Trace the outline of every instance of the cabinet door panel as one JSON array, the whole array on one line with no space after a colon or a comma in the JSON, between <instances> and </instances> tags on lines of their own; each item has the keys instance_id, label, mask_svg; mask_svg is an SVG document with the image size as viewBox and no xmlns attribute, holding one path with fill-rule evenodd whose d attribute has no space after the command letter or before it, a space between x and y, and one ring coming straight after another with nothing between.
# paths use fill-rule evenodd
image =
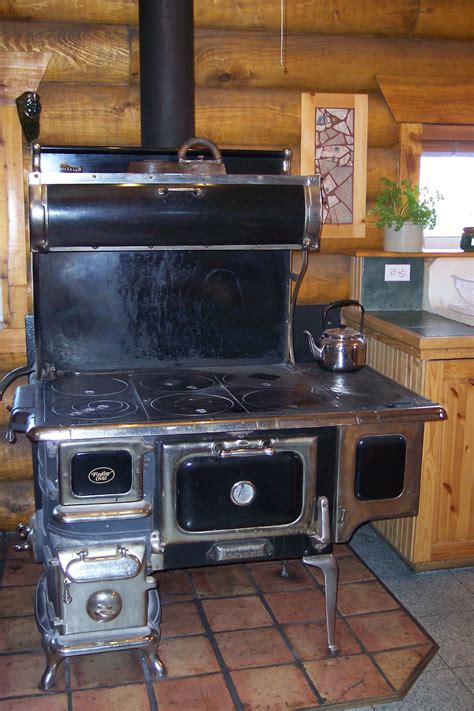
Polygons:
<instances>
[{"instance_id":1,"label":"cabinet door panel","mask_svg":"<svg viewBox=\"0 0 474 711\"><path fill-rule=\"evenodd\" d=\"M427 380L427 396L432 397L436 396L445 406L448 416L442 435L438 439L437 448L438 474L437 499L433 524L433 550L438 544L472 541L472 552L474 556L474 519L472 515L474 498L474 361L460 360L458 361L447 361L437 364L442 370L442 379L435 378L430 383L435 386L436 394L429 388L430 379Z\"/></svg>"}]
</instances>

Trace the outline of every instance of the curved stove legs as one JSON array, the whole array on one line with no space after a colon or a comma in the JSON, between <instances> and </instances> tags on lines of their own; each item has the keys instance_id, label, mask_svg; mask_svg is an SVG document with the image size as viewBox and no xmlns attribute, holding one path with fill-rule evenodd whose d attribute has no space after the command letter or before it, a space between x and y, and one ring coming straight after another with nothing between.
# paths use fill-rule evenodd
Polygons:
<instances>
[{"instance_id":1,"label":"curved stove legs","mask_svg":"<svg viewBox=\"0 0 474 711\"><path fill-rule=\"evenodd\" d=\"M317 555L303 558L304 563L311 566L320 568L324 574L325 592L327 634L329 651L333 655L337 654L339 650L335 640L336 607L337 601L338 571L338 565L335 557L331 554L326 554L322 555Z\"/></svg>"},{"instance_id":2,"label":"curved stove legs","mask_svg":"<svg viewBox=\"0 0 474 711\"><path fill-rule=\"evenodd\" d=\"M158 654L158 646L160 638L160 634L155 633L149 643L142 647L141 651L143 652L149 665L152 674L159 678L164 678L166 675L166 669Z\"/></svg>"},{"instance_id":3,"label":"curved stove legs","mask_svg":"<svg viewBox=\"0 0 474 711\"><path fill-rule=\"evenodd\" d=\"M39 687L42 691L48 691L54 688L56 679L57 670L64 657L51 649L47 641L43 640L42 644L46 659L46 669L41 679Z\"/></svg>"}]
</instances>

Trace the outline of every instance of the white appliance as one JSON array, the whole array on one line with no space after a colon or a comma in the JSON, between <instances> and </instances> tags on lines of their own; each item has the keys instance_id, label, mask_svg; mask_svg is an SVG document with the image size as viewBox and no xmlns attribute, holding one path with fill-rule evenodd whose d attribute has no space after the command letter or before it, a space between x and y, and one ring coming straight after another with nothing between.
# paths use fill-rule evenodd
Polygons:
<instances>
[{"instance_id":1,"label":"white appliance","mask_svg":"<svg viewBox=\"0 0 474 711\"><path fill-rule=\"evenodd\" d=\"M439 258L425 261L425 270L423 304L423 309L474 327L474 303L473 299L474 285L474 258Z\"/></svg>"}]
</instances>

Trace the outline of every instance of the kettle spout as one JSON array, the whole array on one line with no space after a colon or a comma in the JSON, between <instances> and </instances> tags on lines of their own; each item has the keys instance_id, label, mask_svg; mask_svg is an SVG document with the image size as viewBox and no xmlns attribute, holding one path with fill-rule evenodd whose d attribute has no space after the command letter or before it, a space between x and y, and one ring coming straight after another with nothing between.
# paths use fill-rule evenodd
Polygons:
<instances>
[{"instance_id":1,"label":"kettle spout","mask_svg":"<svg viewBox=\"0 0 474 711\"><path fill-rule=\"evenodd\" d=\"M312 335L309 331L305 330L304 333L307 337L311 353L313 357L316 361L322 361L323 355L323 349L317 346Z\"/></svg>"}]
</instances>

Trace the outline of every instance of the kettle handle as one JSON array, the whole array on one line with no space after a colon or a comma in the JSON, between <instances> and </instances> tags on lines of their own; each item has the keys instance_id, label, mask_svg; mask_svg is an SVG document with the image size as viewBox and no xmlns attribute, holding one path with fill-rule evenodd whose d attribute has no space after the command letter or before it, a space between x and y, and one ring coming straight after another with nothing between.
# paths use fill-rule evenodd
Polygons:
<instances>
[{"instance_id":1,"label":"kettle handle","mask_svg":"<svg viewBox=\"0 0 474 711\"><path fill-rule=\"evenodd\" d=\"M189 139L184 143L181 146L178 151L178 162L184 161L187 153L190 148L196 148L202 146L206 147L212 153L213 160L222 163L222 155L217 145L208 139L204 138L194 137Z\"/></svg>"},{"instance_id":2,"label":"kettle handle","mask_svg":"<svg viewBox=\"0 0 474 711\"><path fill-rule=\"evenodd\" d=\"M356 306L361 309L360 328L361 335L363 332L363 326L365 310L361 303L356 300L341 300L330 303L325 310L323 316L322 323L323 333L326 329L327 315L333 308L345 306Z\"/></svg>"}]
</instances>

